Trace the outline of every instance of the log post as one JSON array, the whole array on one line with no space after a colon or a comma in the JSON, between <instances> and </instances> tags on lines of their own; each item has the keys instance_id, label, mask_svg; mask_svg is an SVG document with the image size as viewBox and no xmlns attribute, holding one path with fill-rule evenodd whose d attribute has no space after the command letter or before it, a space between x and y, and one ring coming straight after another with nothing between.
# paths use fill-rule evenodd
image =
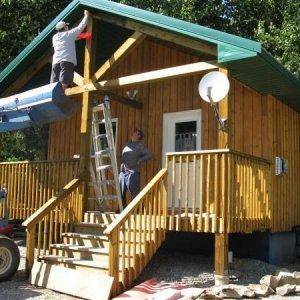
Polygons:
<instances>
[{"instance_id":1,"label":"log post","mask_svg":"<svg viewBox=\"0 0 300 300\"><path fill-rule=\"evenodd\" d=\"M92 110L91 105L90 92L83 92L82 105L81 125L80 138L80 160L79 171L82 177L83 183L82 193L82 197L83 205L82 204L83 212L87 210L88 203L89 189L89 169L90 159L91 137L91 118ZM89 84L92 73L92 39L86 39L85 49L84 56L84 74L83 78L84 84ZM92 33L93 27L93 19L90 14L87 26L87 32Z\"/></svg>"},{"instance_id":2,"label":"log post","mask_svg":"<svg viewBox=\"0 0 300 300\"><path fill-rule=\"evenodd\" d=\"M25 268L26 272L26 276L29 276L32 268L33 266L34 260L35 242L35 226L33 226L28 228L27 228L26 247L26 264Z\"/></svg>"},{"instance_id":3,"label":"log post","mask_svg":"<svg viewBox=\"0 0 300 300\"><path fill-rule=\"evenodd\" d=\"M222 285L227 284L229 283L228 264L228 234L226 233L216 233L215 236L215 285Z\"/></svg>"},{"instance_id":4,"label":"log post","mask_svg":"<svg viewBox=\"0 0 300 300\"><path fill-rule=\"evenodd\" d=\"M117 230L113 230L109 237L109 264L108 275L114 278L113 286L111 292L111 296L115 296L118 294L119 290L119 235L119 231Z\"/></svg>"},{"instance_id":5,"label":"log post","mask_svg":"<svg viewBox=\"0 0 300 300\"><path fill-rule=\"evenodd\" d=\"M228 131L229 132L224 132L220 130L218 130L218 148L221 149L230 148L229 133L230 128L229 123L229 110L230 100L228 96L226 96L222 101L218 103L218 107L220 115L222 119L227 119ZM221 72L227 76L228 76L228 71L227 69L219 68L219 72Z\"/></svg>"},{"instance_id":6,"label":"log post","mask_svg":"<svg viewBox=\"0 0 300 300\"><path fill-rule=\"evenodd\" d=\"M225 233L215 233L215 255L214 259L215 263L215 284L218 285L229 284L228 267L228 244L227 221L227 211L225 207L225 202L223 202L224 218L223 217L224 227ZM221 118L227 119L228 132L224 132L218 129L218 148L221 149L230 148L231 144L230 137L230 131L231 129L229 117L229 110L230 100L228 95L218 104L218 108L220 113ZM222 178L224 186L227 185L226 171L227 170L223 169L224 175ZM228 76L228 69L219 68L219 71L223 73ZM227 201L232 200L229 198L225 200ZM222 198L218 201L222 202ZM230 195L230 193L227 194Z\"/></svg>"}]
</instances>

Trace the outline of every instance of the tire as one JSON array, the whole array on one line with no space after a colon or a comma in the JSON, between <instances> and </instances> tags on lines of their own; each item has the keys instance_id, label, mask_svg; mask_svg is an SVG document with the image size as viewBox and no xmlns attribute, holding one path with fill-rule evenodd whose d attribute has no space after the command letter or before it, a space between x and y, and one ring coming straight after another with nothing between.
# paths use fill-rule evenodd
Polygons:
<instances>
[{"instance_id":1,"label":"tire","mask_svg":"<svg viewBox=\"0 0 300 300\"><path fill-rule=\"evenodd\" d=\"M20 253L17 245L10 239L4 236L0 236L0 281L2 281L10 279L16 272L19 266L20 260Z\"/></svg>"}]
</instances>

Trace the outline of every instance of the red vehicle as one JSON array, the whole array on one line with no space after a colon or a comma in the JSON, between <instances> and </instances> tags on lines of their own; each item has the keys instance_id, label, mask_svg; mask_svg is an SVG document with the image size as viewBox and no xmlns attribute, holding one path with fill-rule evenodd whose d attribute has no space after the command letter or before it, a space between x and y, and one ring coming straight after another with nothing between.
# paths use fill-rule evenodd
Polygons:
<instances>
[{"instance_id":1,"label":"red vehicle","mask_svg":"<svg viewBox=\"0 0 300 300\"><path fill-rule=\"evenodd\" d=\"M6 280L12 277L16 272L19 266L20 260L20 255L18 247L10 237L14 236L13 235L13 228L12 224L9 224L8 212L7 207L7 194L5 189L0 188L0 203L4 204L4 218L0 220L0 281Z\"/></svg>"}]
</instances>

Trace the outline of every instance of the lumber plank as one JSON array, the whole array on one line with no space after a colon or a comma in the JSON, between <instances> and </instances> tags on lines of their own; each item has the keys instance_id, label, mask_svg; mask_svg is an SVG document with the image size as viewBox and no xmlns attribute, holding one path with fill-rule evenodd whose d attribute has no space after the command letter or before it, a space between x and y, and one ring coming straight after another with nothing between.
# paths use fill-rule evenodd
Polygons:
<instances>
[{"instance_id":1,"label":"lumber plank","mask_svg":"<svg viewBox=\"0 0 300 300\"><path fill-rule=\"evenodd\" d=\"M72 180L67 184L65 185L58 195L54 196L50 199L43 205L33 214L22 223L23 226L26 227L30 228L36 224L46 216L57 204L58 203L65 198L80 185L81 181L80 177Z\"/></svg>"},{"instance_id":2,"label":"lumber plank","mask_svg":"<svg viewBox=\"0 0 300 300\"><path fill-rule=\"evenodd\" d=\"M100 79L104 78L108 71L110 71L112 67L116 67L120 62L122 58L127 55L139 45L146 37L146 35L139 32L134 32L113 54L95 73L92 78L93 81L96 81Z\"/></svg>"},{"instance_id":3,"label":"lumber plank","mask_svg":"<svg viewBox=\"0 0 300 300\"><path fill-rule=\"evenodd\" d=\"M209 63L203 62L195 63L179 66L163 69L148 72L137 74L127 76L116 79L106 80L99 82L95 82L86 84L82 86L70 88L65 91L67 96L98 90L102 90L115 88L134 85L149 83L167 79L176 78L200 73L205 71L212 70L218 68L214 65Z\"/></svg>"},{"instance_id":4,"label":"lumber plank","mask_svg":"<svg viewBox=\"0 0 300 300\"><path fill-rule=\"evenodd\" d=\"M76 85L81 86L84 84L84 80L82 76L76 72L74 72L74 74L73 81Z\"/></svg>"}]
</instances>

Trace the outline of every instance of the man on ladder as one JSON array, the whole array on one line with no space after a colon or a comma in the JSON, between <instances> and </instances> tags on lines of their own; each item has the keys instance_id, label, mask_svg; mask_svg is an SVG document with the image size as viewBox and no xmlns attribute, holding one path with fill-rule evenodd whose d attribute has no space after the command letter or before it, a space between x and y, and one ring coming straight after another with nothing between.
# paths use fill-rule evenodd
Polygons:
<instances>
[{"instance_id":1,"label":"man on ladder","mask_svg":"<svg viewBox=\"0 0 300 300\"><path fill-rule=\"evenodd\" d=\"M131 141L127 142L122 152L121 161L121 170L119 175L119 179L121 190L123 208L125 208L127 204L126 201L126 193L128 189L133 200L137 196L140 190L140 173L139 168L142 162L144 162L152 158L151 152L146 148L142 142L143 137L143 133L140 129L135 129L131 137Z\"/></svg>"}]
</instances>

